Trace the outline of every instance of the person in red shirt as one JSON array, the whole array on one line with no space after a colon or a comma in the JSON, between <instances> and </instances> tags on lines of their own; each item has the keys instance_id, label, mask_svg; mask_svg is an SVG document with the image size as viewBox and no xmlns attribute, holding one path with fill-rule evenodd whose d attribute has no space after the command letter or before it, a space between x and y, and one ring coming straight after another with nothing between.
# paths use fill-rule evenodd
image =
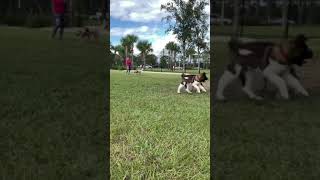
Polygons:
<instances>
[{"instance_id":1,"label":"person in red shirt","mask_svg":"<svg viewBox=\"0 0 320 180\"><path fill-rule=\"evenodd\" d=\"M58 30L59 29L60 29L59 34L60 35L59 39L62 39L63 34L64 30L64 17L66 9L66 4L65 0L52 0L52 9L55 19L55 24L52 35L52 38L54 38Z\"/></svg>"},{"instance_id":2,"label":"person in red shirt","mask_svg":"<svg viewBox=\"0 0 320 180\"><path fill-rule=\"evenodd\" d=\"M125 61L125 62L127 69L127 73L130 73L132 65L132 62L130 58L128 56Z\"/></svg>"}]
</instances>

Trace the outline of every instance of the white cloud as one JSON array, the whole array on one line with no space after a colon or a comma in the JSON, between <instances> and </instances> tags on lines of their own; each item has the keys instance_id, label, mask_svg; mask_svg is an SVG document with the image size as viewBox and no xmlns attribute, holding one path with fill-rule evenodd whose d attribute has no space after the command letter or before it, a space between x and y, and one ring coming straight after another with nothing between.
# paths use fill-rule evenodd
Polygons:
<instances>
[{"instance_id":1,"label":"white cloud","mask_svg":"<svg viewBox=\"0 0 320 180\"><path fill-rule=\"evenodd\" d=\"M158 22L161 21L162 17L165 17L166 13L165 10L161 11L160 6L161 8L161 4L165 4L171 1L167 0L111 0L110 5L111 17L118 19L127 21L140 22L150 22L154 21ZM207 6L205 10L209 15L210 12L210 6Z\"/></svg>"},{"instance_id":2,"label":"white cloud","mask_svg":"<svg viewBox=\"0 0 320 180\"><path fill-rule=\"evenodd\" d=\"M157 35L156 34L152 35L145 35L139 36L139 39L142 40L147 40L152 43L153 53L154 54L158 56L162 53L162 51L165 47L166 44L171 41L178 43L178 42L175 36L171 33L163 36ZM136 55L140 53L140 51L136 48L136 44L135 43L134 50L134 54Z\"/></svg>"},{"instance_id":3,"label":"white cloud","mask_svg":"<svg viewBox=\"0 0 320 180\"><path fill-rule=\"evenodd\" d=\"M116 18L122 20L137 22L146 22L157 21L161 21L161 18L165 16L165 12L160 10L160 6L168 1L169 0L151 0L153 1L147 0L111 0L110 5L111 17Z\"/></svg>"},{"instance_id":4,"label":"white cloud","mask_svg":"<svg viewBox=\"0 0 320 180\"><path fill-rule=\"evenodd\" d=\"M148 35L152 35L156 33L159 29L154 27L155 28L151 28L147 26L141 26L137 27L132 27L128 28L124 27L112 27L110 30L110 35L113 36L118 36L122 37L127 35L130 34L134 34L138 36Z\"/></svg>"},{"instance_id":5,"label":"white cloud","mask_svg":"<svg viewBox=\"0 0 320 180\"><path fill-rule=\"evenodd\" d=\"M177 39L176 38L174 34L170 33L166 35L158 38L156 39L155 40L152 44L152 45L154 52L152 52L156 55L160 55L162 50L164 49L166 44L170 41L172 41L178 43Z\"/></svg>"}]
</instances>

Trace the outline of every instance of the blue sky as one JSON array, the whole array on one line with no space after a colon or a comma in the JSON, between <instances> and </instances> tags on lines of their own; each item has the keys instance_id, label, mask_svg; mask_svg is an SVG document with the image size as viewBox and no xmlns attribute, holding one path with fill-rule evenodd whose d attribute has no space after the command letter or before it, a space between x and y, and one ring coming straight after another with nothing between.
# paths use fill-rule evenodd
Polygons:
<instances>
[{"instance_id":1,"label":"blue sky","mask_svg":"<svg viewBox=\"0 0 320 180\"><path fill-rule=\"evenodd\" d=\"M177 42L175 36L170 33L164 33L168 25L161 19L166 16L165 12L160 10L160 5L168 2L170 0L110 0L110 25L110 39L112 45L116 45L120 43L120 38L128 34L134 34L138 36L142 40L147 40L152 43L152 47L154 50L154 52L157 56L161 52L167 42L172 41ZM137 54L140 52L134 47L134 53ZM209 14L209 5L207 11Z\"/></svg>"}]
</instances>

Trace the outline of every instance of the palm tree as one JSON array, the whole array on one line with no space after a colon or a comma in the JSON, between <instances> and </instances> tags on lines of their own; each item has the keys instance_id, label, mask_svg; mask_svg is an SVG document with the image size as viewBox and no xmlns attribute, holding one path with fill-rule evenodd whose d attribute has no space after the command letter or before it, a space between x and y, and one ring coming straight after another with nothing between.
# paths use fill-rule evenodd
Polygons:
<instances>
[{"instance_id":1,"label":"palm tree","mask_svg":"<svg viewBox=\"0 0 320 180\"><path fill-rule=\"evenodd\" d=\"M124 36L126 37L121 38L121 43L124 48L125 46L125 54L126 58L130 56L129 55L128 51L130 50L131 54L132 62L133 65L133 49L134 43L138 41L138 37L136 35L130 34L128 35Z\"/></svg>"},{"instance_id":2,"label":"palm tree","mask_svg":"<svg viewBox=\"0 0 320 180\"><path fill-rule=\"evenodd\" d=\"M175 71L176 63L176 57L177 53L181 52L180 51L180 48L178 44L174 43L173 44L172 48L173 54L173 62L174 66L173 71Z\"/></svg>"},{"instance_id":3,"label":"palm tree","mask_svg":"<svg viewBox=\"0 0 320 180\"><path fill-rule=\"evenodd\" d=\"M121 37L120 43L121 41L121 45L125 48L125 58L129 57L128 56L128 48L130 47L130 43L128 38L127 37L123 37L122 39Z\"/></svg>"},{"instance_id":4,"label":"palm tree","mask_svg":"<svg viewBox=\"0 0 320 180\"><path fill-rule=\"evenodd\" d=\"M170 68L173 72L173 63L172 65L173 61L173 54L174 42L171 41L167 43L165 47L165 49L167 49L169 54L170 60L170 62L168 63L170 67Z\"/></svg>"},{"instance_id":5,"label":"palm tree","mask_svg":"<svg viewBox=\"0 0 320 180\"><path fill-rule=\"evenodd\" d=\"M180 48L178 44L172 41L171 41L167 43L165 47L169 52L169 55L171 60L170 65L172 69L170 70L175 71L176 63L176 56L179 51L180 53Z\"/></svg>"},{"instance_id":6,"label":"palm tree","mask_svg":"<svg viewBox=\"0 0 320 180\"><path fill-rule=\"evenodd\" d=\"M153 51L154 50L150 47L153 45L146 40L142 40L137 43L137 47L141 53L144 64L143 68L144 66L145 68L146 62L146 57L148 53Z\"/></svg>"}]
</instances>

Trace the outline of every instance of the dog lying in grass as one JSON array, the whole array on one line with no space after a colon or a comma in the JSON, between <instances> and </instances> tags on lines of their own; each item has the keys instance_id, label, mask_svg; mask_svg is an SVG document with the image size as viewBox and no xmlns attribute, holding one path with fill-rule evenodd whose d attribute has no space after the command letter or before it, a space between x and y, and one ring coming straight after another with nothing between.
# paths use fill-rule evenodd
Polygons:
<instances>
[{"instance_id":1,"label":"dog lying in grass","mask_svg":"<svg viewBox=\"0 0 320 180\"><path fill-rule=\"evenodd\" d=\"M201 93L201 89L203 92L207 92L202 83L203 83L208 79L205 72L204 72L197 75L185 74L183 73L181 76L182 81L181 82L179 85L177 92L178 93L180 94L181 93L181 89L185 88L185 90L189 93L193 93L190 90L191 87L194 87L197 91L197 93Z\"/></svg>"},{"instance_id":2,"label":"dog lying in grass","mask_svg":"<svg viewBox=\"0 0 320 180\"><path fill-rule=\"evenodd\" d=\"M98 30L90 29L87 27L86 26L83 30L79 30L76 34L76 36L81 38L82 39L83 39L87 38L88 40L95 39L93 40L98 40L99 38L99 34Z\"/></svg>"},{"instance_id":3,"label":"dog lying in grass","mask_svg":"<svg viewBox=\"0 0 320 180\"><path fill-rule=\"evenodd\" d=\"M141 74L142 72L142 70L134 70L134 72L132 73L137 74Z\"/></svg>"}]
</instances>

